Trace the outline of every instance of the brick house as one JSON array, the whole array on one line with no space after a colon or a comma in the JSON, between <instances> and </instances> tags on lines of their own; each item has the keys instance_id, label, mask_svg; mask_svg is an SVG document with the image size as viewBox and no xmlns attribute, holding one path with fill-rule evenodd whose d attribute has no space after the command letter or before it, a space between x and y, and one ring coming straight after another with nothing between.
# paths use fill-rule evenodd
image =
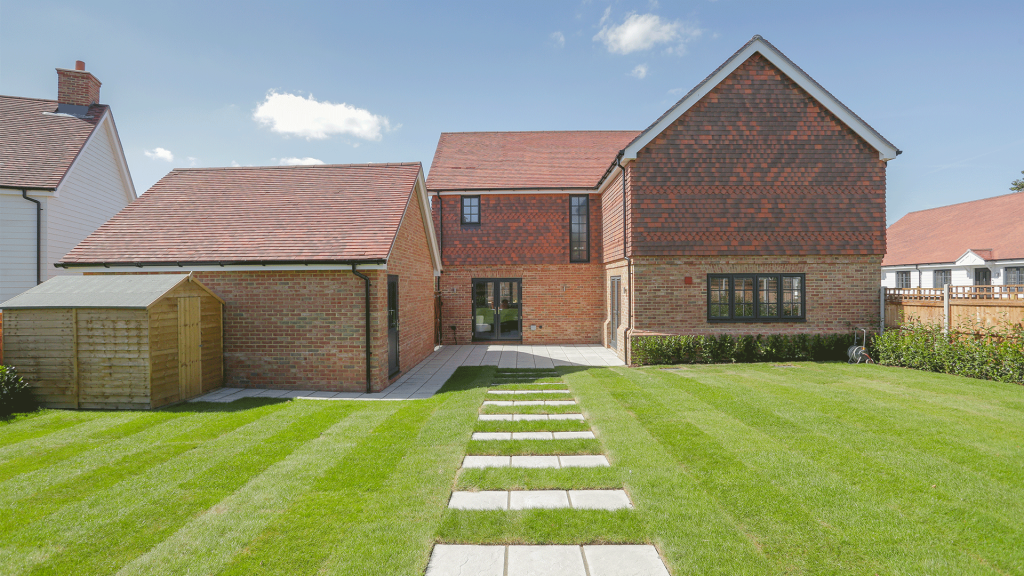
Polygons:
<instances>
[{"instance_id":1,"label":"brick house","mask_svg":"<svg viewBox=\"0 0 1024 576\"><path fill-rule=\"evenodd\" d=\"M88 273L193 273L194 277L224 300L224 382L225 386L353 391L378 391L434 351L434 288L440 265L421 164L407 163L174 170L73 249L56 265Z\"/></svg>"},{"instance_id":2,"label":"brick house","mask_svg":"<svg viewBox=\"0 0 1024 576\"><path fill-rule=\"evenodd\" d=\"M885 251L885 167L900 152L762 37L757 35L643 132L497 132L441 134L427 183L444 271L441 277L443 343L502 340L525 343L604 343L628 361L630 337L649 333L732 334L830 333L878 323L878 270Z\"/></svg>"}]
</instances>

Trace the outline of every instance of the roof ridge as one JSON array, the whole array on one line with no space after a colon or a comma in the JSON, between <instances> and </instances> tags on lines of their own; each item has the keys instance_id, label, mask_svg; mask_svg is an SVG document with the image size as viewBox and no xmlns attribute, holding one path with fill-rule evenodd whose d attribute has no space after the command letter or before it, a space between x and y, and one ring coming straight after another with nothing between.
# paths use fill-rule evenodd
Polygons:
<instances>
[{"instance_id":1,"label":"roof ridge","mask_svg":"<svg viewBox=\"0 0 1024 576\"><path fill-rule=\"evenodd\" d=\"M536 130L514 131L468 131L442 132L441 135L450 134L554 134L577 133L598 133L619 132L623 133L636 132L640 132L640 130L632 129L620 129L616 130Z\"/></svg>"},{"instance_id":2,"label":"roof ridge","mask_svg":"<svg viewBox=\"0 0 1024 576\"><path fill-rule=\"evenodd\" d=\"M908 215L927 212L969 204L988 201L1015 195L1019 194L1024 198L1024 192L1011 192L1009 193L1003 194L986 198L983 198L935 207L908 212L904 217Z\"/></svg>"},{"instance_id":3,"label":"roof ridge","mask_svg":"<svg viewBox=\"0 0 1024 576\"><path fill-rule=\"evenodd\" d=\"M277 166L229 166L174 168L170 172L205 171L236 170L245 170L286 169L320 168L343 167L380 167L403 166L422 166L422 162L414 162L363 163L336 164L295 165Z\"/></svg>"},{"instance_id":4,"label":"roof ridge","mask_svg":"<svg viewBox=\"0 0 1024 576\"><path fill-rule=\"evenodd\" d=\"M0 95L0 98L6 98L26 100L31 100L43 102L48 102L57 103L57 100L50 99L29 97L8 95Z\"/></svg>"}]
</instances>

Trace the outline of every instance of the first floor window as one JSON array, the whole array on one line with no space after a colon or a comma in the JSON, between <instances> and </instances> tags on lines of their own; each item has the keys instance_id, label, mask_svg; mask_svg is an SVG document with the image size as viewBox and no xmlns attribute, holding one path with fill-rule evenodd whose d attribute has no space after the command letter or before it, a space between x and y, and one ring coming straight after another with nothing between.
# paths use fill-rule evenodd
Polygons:
<instances>
[{"instance_id":1,"label":"first floor window","mask_svg":"<svg viewBox=\"0 0 1024 576\"><path fill-rule=\"evenodd\" d=\"M896 271L896 288L911 288L910 277L910 271Z\"/></svg>"},{"instance_id":2,"label":"first floor window","mask_svg":"<svg viewBox=\"0 0 1024 576\"><path fill-rule=\"evenodd\" d=\"M461 196L461 223L465 225L476 225L480 224L480 196Z\"/></svg>"},{"instance_id":3,"label":"first floor window","mask_svg":"<svg viewBox=\"0 0 1024 576\"><path fill-rule=\"evenodd\" d=\"M952 284L951 277L951 269L943 269L933 271L933 288L941 288L947 284Z\"/></svg>"},{"instance_id":4,"label":"first floor window","mask_svg":"<svg viewBox=\"0 0 1024 576\"><path fill-rule=\"evenodd\" d=\"M590 258L589 251L589 209L588 196L584 195L577 196L573 194L570 198L570 262L588 262Z\"/></svg>"},{"instance_id":5,"label":"first floor window","mask_svg":"<svg viewBox=\"0 0 1024 576\"><path fill-rule=\"evenodd\" d=\"M801 274L708 274L708 320L713 322L740 321L802 321L805 317L805 276Z\"/></svg>"}]
</instances>

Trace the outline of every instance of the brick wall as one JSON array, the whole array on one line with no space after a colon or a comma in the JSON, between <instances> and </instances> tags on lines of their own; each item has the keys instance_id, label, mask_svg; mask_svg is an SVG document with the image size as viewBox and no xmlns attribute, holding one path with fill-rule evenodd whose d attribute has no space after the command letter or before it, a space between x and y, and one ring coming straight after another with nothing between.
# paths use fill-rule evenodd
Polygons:
<instances>
[{"instance_id":1,"label":"brick wall","mask_svg":"<svg viewBox=\"0 0 1024 576\"><path fill-rule=\"evenodd\" d=\"M603 266L596 264L542 264L538 265L498 266L454 266L446 268L441 277L442 299L442 343L450 344L456 341L450 326L456 326L458 344L470 343L472 336L472 278L522 278L523 344L602 343L602 326L607 316L604 305ZM538 325L538 330L530 330L530 325Z\"/></svg>"},{"instance_id":2,"label":"brick wall","mask_svg":"<svg viewBox=\"0 0 1024 576\"><path fill-rule=\"evenodd\" d=\"M62 69L57 69L58 77L58 103L86 106L99 103L99 97L101 82L90 73L85 71Z\"/></svg>"},{"instance_id":3,"label":"brick wall","mask_svg":"<svg viewBox=\"0 0 1024 576\"><path fill-rule=\"evenodd\" d=\"M433 197L433 215L435 228L443 242L441 250L445 267L465 265L554 264L567 264L569 260L569 195L525 194L493 194L480 196L481 213L479 226L461 226L461 199L459 195L441 196L444 222L440 222L441 209L437 197ZM602 246L601 197L591 193L589 202L590 212L590 262L602 262Z\"/></svg>"},{"instance_id":4,"label":"brick wall","mask_svg":"<svg viewBox=\"0 0 1024 576\"><path fill-rule=\"evenodd\" d=\"M631 180L630 227L633 255L702 255L883 254L885 249L885 166L876 151L764 58L756 53L639 153Z\"/></svg>"},{"instance_id":5,"label":"brick wall","mask_svg":"<svg viewBox=\"0 0 1024 576\"><path fill-rule=\"evenodd\" d=\"M387 274L399 276L399 361L401 371L406 372L434 351L434 305L435 277L418 195L413 194L390 255ZM386 287L383 295L386 299Z\"/></svg>"},{"instance_id":6,"label":"brick wall","mask_svg":"<svg viewBox=\"0 0 1024 576\"><path fill-rule=\"evenodd\" d=\"M881 255L795 256L670 257L638 257L634 259L634 326L637 330L681 334L733 334L816 333L849 332L854 327L877 327L879 314L879 290L877 275L881 260ZM721 273L791 273L805 273L806 322L708 323L707 318L707 275ZM683 280L689 275L694 283L687 286Z\"/></svg>"}]
</instances>

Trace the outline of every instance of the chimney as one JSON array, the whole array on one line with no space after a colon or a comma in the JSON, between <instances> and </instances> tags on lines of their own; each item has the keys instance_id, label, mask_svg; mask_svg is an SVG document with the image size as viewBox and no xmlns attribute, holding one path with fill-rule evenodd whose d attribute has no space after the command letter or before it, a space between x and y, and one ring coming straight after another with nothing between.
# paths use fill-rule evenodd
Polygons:
<instances>
[{"instance_id":1,"label":"chimney","mask_svg":"<svg viewBox=\"0 0 1024 576\"><path fill-rule=\"evenodd\" d=\"M85 71L85 62L76 60L75 70L58 68L58 104L67 104L79 106L88 106L99 103L100 81L90 73Z\"/></svg>"}]
</instances>

